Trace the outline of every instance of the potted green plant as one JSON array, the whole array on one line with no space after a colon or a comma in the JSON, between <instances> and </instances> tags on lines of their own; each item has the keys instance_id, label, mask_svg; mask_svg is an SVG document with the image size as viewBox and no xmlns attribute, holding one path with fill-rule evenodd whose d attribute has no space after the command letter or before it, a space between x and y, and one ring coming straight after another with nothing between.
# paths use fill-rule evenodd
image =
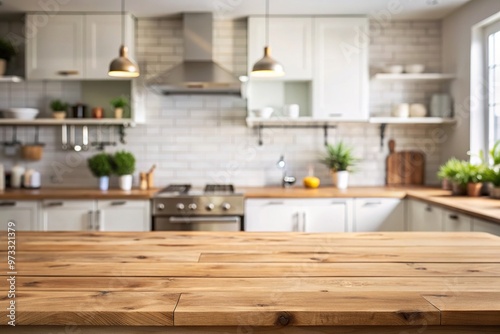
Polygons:
<instances>
[{"instance_id":1,"label":"potted green plant","mask_svg":"<svg viewBox=\"0 0 500 334\"><path fill-rule=\"evenodd\" d=\"M485 169L486 169L484 165L480 165L469 163L465 164L465 169L469 178L467 185L467 192L468 196L476 197L480 196L483 183Z\"/></svg>"},{"instance_id":2,"label":"potted green plant","mask_svg":"<svg viewBox=\"0 0 500 334\"><path fill-rule=\"evenodd\" d=\"M125 190L131 190L132 186L132 175L135 170L135 158L133 154L129 152L125 151L119 151L114 154L112 161L113 161L113 172L119 176L119 183L120 189Z\"/></svg>"},{"instance_id":3,"label":"potted green plant","mask_svg":"<svg viewBox=\"0 0 500 334\"><path fill-rule=\"evenodd\" d=\"M66 112L69 105L68 103L64 102L59 99L56 99L51 101L50 106L53 112L53 117L57 119L64 119L66 116Z\"/></svg>"},{"instance_id":4,"label":"potted green plant","mask_svg":"<svg viewBox=\"0 0 500 334\"><path fill-rule=\"evenodd\" d=\"M7 64L11 59L11 58L17 54L17 50L9 40L2 38L0 38L0 76L4 76Z\"/></svg>"},{"instance_id":5,"label":"potted green plant","mask_svg":"<svg viewBox=\"0 0 500 334\"><path fill-rule=\"evenodd\" d=\"M490 197L497 199L500 199L500 168L499 166L495 166L493 167L487 168L484 173L484 179L483 177L484 182L489 182L491 185L489 192Z\"/></svg>"},{"instance_id":6,"label":"potted green plant","mask_svg":"<svg viewBox=\"0 0 500 334\"><path fill-rule=\"evenodd\" d=\"M128 106L129 105L129 101L127 97L123 96L120 96L115 98L110 101L111 106L114 108L114 114L115 118L120 119L123 117L124 108Z\"/></svg>"},{"instance_id":7,"label":"potted green plant","mask_svg":"<svg viewBox=\"0 0 500 334\"><path fill-rule=\"evenodd\" d=\"M452 190L452 187L453 179L457 172L460 167L461 161L455 158L450 158L446 163L441 166L437 174L438 178L442 180L442 189L448 190Z\"/></svg>"},{"instance_id":8,"label":"potted green plant","mask_svg":"<svg viewBox=\"0 0 500 334\"><path fill-rule=\"evenodd\" d=\"M105 153L100 153L95 155L88 159L88 166L90 170L95 177L99 178L99 189L104 191L109 189L109 177L113 172L111 156Z\"/></svg>"},{"instance_id":9,"label":"potted green plant","mask_svg":"<svg viewBox=\"0 0 500 334\"><path fill-rule=\"evenodd\" d=\"M327 153L322 162L329 167L332 174L333 183L337 188L341 189L345 189L348 187L349 173L354 165L358 162L358 159L353 155L352 148L347 146L341 140L339 142L333 145L328 144L326 149Z\"/></svg>"}]
</instances>

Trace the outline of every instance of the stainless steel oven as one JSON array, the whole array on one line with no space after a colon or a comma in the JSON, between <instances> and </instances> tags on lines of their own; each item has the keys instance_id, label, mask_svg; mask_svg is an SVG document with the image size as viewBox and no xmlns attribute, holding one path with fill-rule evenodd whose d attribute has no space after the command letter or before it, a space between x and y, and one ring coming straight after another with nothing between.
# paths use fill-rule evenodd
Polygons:
<instances>
[{"instance_id":1,"label":"stainless steel oven","mask_svg":"<svg viewBox=\"0 0 500 334\"><path fill-rule=\"evenodd\" d=\"M152 204L153 222L152 231L239 231L243 229L244 209L243 194L235 192L233 187L229 185L207 185L203 191L191 191L190 185L171 185L158 193L154 198Z\"/></svg>"}]
</instances>

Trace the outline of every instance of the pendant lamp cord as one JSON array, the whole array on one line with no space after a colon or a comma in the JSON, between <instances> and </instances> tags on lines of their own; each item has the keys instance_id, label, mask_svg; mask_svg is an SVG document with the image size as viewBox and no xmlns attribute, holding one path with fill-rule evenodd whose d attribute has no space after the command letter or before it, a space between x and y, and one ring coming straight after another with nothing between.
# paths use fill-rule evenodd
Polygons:
<instances>
[{"instance_id":1,"label":"pendant lamp cord","mask_svg":"<svg viewBox=\"0 0 500 334\"><path fill-rule=\"evenodd\" d=\"M124 20L125 10L125 0L121 0L121 17L122 35L122 45L126 44L125 43L125 24Z\"/></svg>"},{"instance_id":2,"label":"pendant lamp cord","mask_svg":"<svg viewBox=\"0 0 500 334\"><path fill-rule=\"evenodd\" d=\"M270 46L269 45L269 0L266 0L266 47Z\"/></svg>"}]
</instances>

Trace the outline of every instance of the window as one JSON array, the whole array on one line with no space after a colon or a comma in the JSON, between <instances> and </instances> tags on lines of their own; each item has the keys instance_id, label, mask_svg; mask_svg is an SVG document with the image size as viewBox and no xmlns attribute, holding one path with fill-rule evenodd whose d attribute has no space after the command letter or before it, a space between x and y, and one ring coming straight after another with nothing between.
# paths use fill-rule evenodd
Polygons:
<instances>
[{"instance_id":1,"label":"window","mask_svg":"<svg viewBox=\"0 0 500 334\"><path fill-rule=\"evenodd\" d=\"M485 44L487 49L485 53L487 66L486 69L486 86L487 90L486 94L487 98L488 122L489 126L488 131L488 145L490 149L496 141L500 139L500 22L496 23L491 25L485 29L486 35L486 42Z\"/></svg>"}]
</instances>

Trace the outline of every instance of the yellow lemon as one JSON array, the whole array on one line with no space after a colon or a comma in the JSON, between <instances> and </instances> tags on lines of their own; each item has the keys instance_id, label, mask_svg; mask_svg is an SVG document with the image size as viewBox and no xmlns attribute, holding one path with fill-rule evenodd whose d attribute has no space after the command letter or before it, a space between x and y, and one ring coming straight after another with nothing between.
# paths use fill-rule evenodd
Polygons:
<instances>
[{"instance_id":1,"label":"yellow lemon","mask_svg":"<svg viewBox=\"0 0 500 334\"><path fill-rule=\"evenodd\" d=\"M316 177L310 176L308 176L303 179L303 183L306 188L318 188L320 184L320 179Z\"/></svg>"}]
</instances>

